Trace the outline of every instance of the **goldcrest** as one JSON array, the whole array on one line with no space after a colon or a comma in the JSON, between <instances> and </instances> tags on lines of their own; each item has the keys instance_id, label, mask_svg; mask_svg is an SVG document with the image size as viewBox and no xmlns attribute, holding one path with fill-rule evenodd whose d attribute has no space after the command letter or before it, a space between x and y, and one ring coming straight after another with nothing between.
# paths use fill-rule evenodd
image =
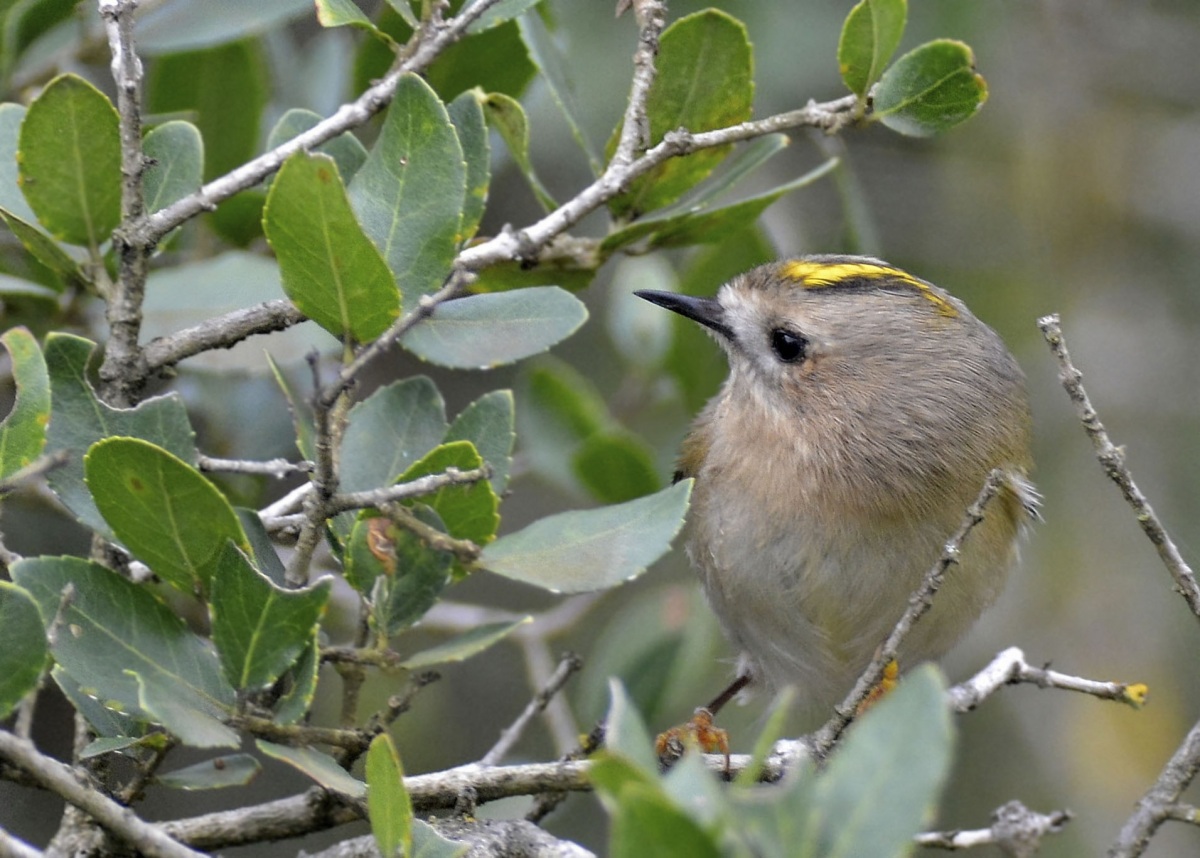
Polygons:
<instances>
[{"instance_id":1,"label":"goldcrest","mask_svg":"<svg viewBox=\"0 0 1200 858\"><path fill-rule=\"evenodd\" d=\"M682 447L676 479L695 477L687 549L710 603L732 644L742 653L738 675L761 687L794 686L808 703L828 706L845 696L904 611L908 598L937 559L992 469L1002 469L1006 482L971 535L929 611L905 640L898 659L904 667L945 654L997 595L1017 555L1018 536L1038 504L1030 480L1030 416L1023 374L999 336L944 290L874 258L825 255L776 262L753 269L722 286L714 299L643 290L638 296L704 325L728 355L729 375L720 391L699 414Z\"/></svg>"}]
</instances>

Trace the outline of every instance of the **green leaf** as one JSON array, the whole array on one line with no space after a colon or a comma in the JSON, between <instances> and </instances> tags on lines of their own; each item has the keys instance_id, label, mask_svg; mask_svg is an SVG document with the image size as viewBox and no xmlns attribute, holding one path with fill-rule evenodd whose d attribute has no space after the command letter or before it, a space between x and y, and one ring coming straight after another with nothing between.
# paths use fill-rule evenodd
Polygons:
<instances>
[{"instance_id":1,"label":"green leaf","mask_svg":"<svg viewBox=\"0 0 1200 858\"><path fill-rule=\"evenodd\" d=\"M138 49L148 54L159 54L212 46L265 33L278 27L289 20L312 14L313 0L272 0L268 3L248 3L243 0L206 0L198 4L188 0L167 0L161 3L149 4L139 9L137 28Z\"/></svg>"},{"instance_id":2,"label":"green leaf","mask_svg":"<svg viewBox=\"0 0 1200 858\"><path fill-rule=\"evenodd\" d=\"M51 420L47 432L47 454L66 449L71 455L67 464L51 471L47 478L52 489L83 524L110 538L113 533L97 508L84 481L83 455L97 440L114 435L138 437L154 443L187 462L194 462L196 457L194 435L183 402L176 393L146 399L134 409L113 409L97 398L87 379L87 366L95 343L69 334L51 333L46 340L44 352L51 382L52 400Z\"/></svg>"},{"instance_id":3,"label":"green leaf","mask_svg":"<svg viewBox=\"0 0 1200 858\"><path fill-rule=\"evenodd\" d=\"M280 559L270 536L256 510L243 507L236 507L235 512L246 536L251 549L250 555L255 565L268 580L281 587L287 586L286 568Z\"/></svg>"},{"instance_id":4,"label":"green leaf","mask_svg":"<svg viewBox=\"0 0 1200 858\"><path fill-rule=\"evenodd\" d=\"M249 544L231 505L215 486L190 465L160 447L138 438L111 437L94 443L85 457L85 479L98 508L119 539L160 577L187 594L207 591L227 539L248 552Z\"/></svg>"},{"instance_id":5,"label":"green leaf","mask_svg":"<svg viewBox=\"0 0 1200 858\"><path fill-rule=\"evenodd\" d=\"M462 858L469 854L470 846L444 837L438 830L428 823L420 819L414 818L413 823L413 858Z\"/></svg>"},{"instance_id":6,"label":"green leaf","mask_svg":"<svg viewBox=\"0 0 1200 858\"><path fill-rule=\"evenodd\" d=\"M932 819L938 795L949 771L953 738L952 723L944 695L945 682L935 665L925 664L905 676L899 687L868 712L848 734L817 783L814 813L825 823L820 827L823 856L900 855L910 852L912 837Z\"/></svg>"},{"instance_id":7,"label":"green leaf","mask_svg":"<svg viewBox=\"0 0 1200 858\"><path fill-rule=\"evenodd\" d=\"M316 147L313 151L328 155L333 158L344 181L349 182L367 158L367 150L353 133L348 131ZM306 132L324 120L322 116L312 111L294 108L287 111L277 122L268 136L265 150L270 151L302 133Z\"/></svg>"},{"instance_id":8,"label":"green leaf","mask_svg":"<svg viewBox=\"0 0 1200 858\"><path fill-rule=\"evenodd\" d=\"M204 179L209 180L225 173L253 157L258 147L262 114L269 98L270 86L267 61L261 42L239 32L234 38L243 39L203 49L169 53L156 59L148 68L146 91L147 108L154 113L187 113L201 133L204 145ZM205 0L203 16L216 18L220 13L213 6L213 0ZM141 21L139 22L139 47L142 43Z\"/></svg>"},{"instance_id":9,"label":"green leaf","mask_svg":"<svg viewBox=\"0 0 1200 858\"><path fill-rule=\"evenodd\" d=\"M319 655L318 636L314 635L301 657L289 672L288 677L290 687L277 703L275 719L278 724L293 724L298 722L308 714L314 698L318 681L320 660Z\"/></svg>"},{"instance_id":10,"label":"green leaf","mask_svg":"<svg viewBox=\"0 0 1200 858\"><path fill-rule=\"evenodd\" d=\"M97 738L84 747L79 754L79 760L91 759L106 754L125 750L143 744L143 737L123 736L110 738Z\"/></svg>"},{"instance_id":11,"label":"green leaf","mask_svg":"<svg viewBox=\"0 0 1200 858\"><path fill-rule=\"evenodd\" d=\"M128 746L139 741L150 729L145 720L106 705L89 692L84 690L78 681L58 663L51 669L51 676L65 697L79 714L83 716L94 733L99 737L112 739L113 743L108 749ZM107 752L102 750L96 753Z\"/></svg>"},{"instance_id":12,"label":"green leaf","mask_svg":"<svg viewBox=\"0 0 1200 858\"><path fill-rule=\"evenodd\" d=\"M304 404L304 399L294 388L291 382L272 357L268 353L267 361L274 378L285 398L296 436L296 449L305 460L313 461L315 457L315 432L311 412ZM342 488L346 488L343 481ZM342 475L344 481L344 470Z\"/></svg>"},{"instance_id":13,"label":"green leaf","mask_svg":"<svg viewBox=\"0 0 1200 858\"><path fill-rule=\"evenodd\" d=\"M665 134L682 127L694 133L728 126L750 119L753 99L753 51L743 24L724 12L710 9L677 20L662 35L658 60L658 73L647 99L651 146L660 143ZM731 147L717 147L668 161L632 182L628 192L610 201L610 210L619 218L633 219L641 214L670 204L706 177L728 154ZM620 128L609 143L609 156L614 151ZM721 69L721 75L713 77L712 69Z\"/></svg>"},{"instance_id":14,"label":"green leaf","mask_svg":"<svg viewBox=\"0 0 1200 858\"><path fill-rule=\"evenodd\" d=\"M910 136L929 136L957 125L973 116L987 99L988 91L984 78L976 73L974 55L968 45L958 41L944 39L929 42L904 55L886 71L874 93L874 116L891 129Z\"/></svg>"},{"instance_id":15,"label":"green leaf","mask_svg":"<svg viewBox=\"0 0 1200 858\"><path fill-rule=\"evenodd\" d=\"M493 92L486 95L482 105L489 124L503 139L514 162L528 182L538 201L546 212L557 208L557 204L536 175L529 153L529 133L528 122L524 109L516 99L502 93Z\"/></svg>"},{"instance_id":16,"label":"green leaf","mask_svg":"<svg viewBox=\"0 0 1200 858\"><path fill-rule=\"evenodd\" d=\"M332 157L299 152L288 158L273 181L264 212L264 230L279 262L285 291L300 310L335 336L350 337L359 342L369 342L383 333L400 314L399 295L385 260L357 222Z\"/></svg>"},{"instance_id":17,"label":"green leaf","mask_svg":"<svg viewBox=\"0 0 1200 858\"><path fill-rule=\"evenodd\" d=\"M259 739L255 744L261 752L291 766L311 778L321 786L355 799L362 799L367 793L366 784L350 775L330 756L310 748L285 746Z\"/></svg>"},{"instance_id":18,"label":"green leaf","mask_svg":"<svg viewBox=\"0 0 1200 858\"><path fill-rule=\"evenodd\" d=\"M318 21L322 27L333 28L344 26L351 26L365 31L380 39L390 46L394 46L394 42L387 34L380 30L352 0L316 0L316 9Z\"/></svg>"},{"instance_id":19,"label":"green leaf","mask_svg":"<svg viewBox=\"0 0 1200 858\"><path fill-rule=\"evenodd\" d=\"M35 338L26 328L11 328L0 337L0 341L9 352L16 395L12 409L0 425L0 479L7 478L36 460L46 443L46 431L51 411L51 395L48 371L41 351Z\"/></svg>"},{"instance_id":20,"label":"green leaf","mask_svg":"<svg viewBox=\"0 0 1200 858\"><path fill-rule=\"evenodd\" d=\"M293 665L312 640L329 599L332 579L326 577L306 589L290 590L281 588L262 575L232 543L227 542L213 571L209 608L212 621L212 634L226 678L237 690L261 688L275 682L283 672Z\"/></svg>"},{"instance_id":21,"label":"green leaf","mask_svg":"<svg viewBox=\"0 0 1200 858\"><path fill-rule=\"evenodd\" d=\"M30 206L53 236L69 243L99 248L120 221L121 165L117 112L107 98L91 84L76 75L66 74L53 79L28 108L20 129L18 158L21 187Z\"/></svg>"},{"instance_id":22,"label":"green leaf","mask_svg":"<svg viewBox=\"0 0 1200 858\"><path fill-rule=\"evenodd\" d=\"M374 838L381 856L388 858L412 855L413 835L412 827L413 817L412 803L403 781L404 774L400 758L391 736L385 732L378 735L372 740L366 757L365 770L367 785L367 812Z\"/></svg>"},{"instance_id":23,"label":"green leaf","mask_svg":"<svg viewBox=\"0 0 1200 858\"><path fill-rule=\"evenodd\" d=\"M419 297L437 290L450 271L457 248L466 184L466 170L462 148L445 108L428 84L414 74L402 76L376 142L350 186L350 200L362 227L382 253L402 293L404 307L416 307Z\"/></svg>"},{"instance_id":24,"label":"green leaf","mask_svg":"<svg viewBox=\"0 0 1200 858\"><path fill-rule=\"evenodd\" d=\"M523 625L532 622L532 617L526 616L514 621L500 622L481 625L444 643L417 653L404 660L399 666L409 670L421 669L444 663L461 662L489 648Z\"/></svg>"},{"instance_id":25,"label":"green leaf","mask_svg":"<svg viewBox=\"0 0 1200 858\"><path fill-rule=\"evenodd\" d=\"M520 33L532 61L541 72L541 79L563 116L574 138L586 156L594 174L600 174L601 162L590 137L585 131L580 108L574 97L574 87L568 74L571 64L560 44L556 42L540 15L526 15L517 20Z\"/></svg>"},{"instance_id":26,"label":"green leaf","mask_svg":"<svg viewBox=\"0 0 1200 858\"><path fill-rule=\"evenodd\" d=\"M27 694L36 687L47 661L46 633L34 599L27 591L9 582L0 581L0 720L5 719Z\"/></svg>"},{"instance_id":27,"label":"green leaf","mask_svg":"<svg viewBox=\"0 0 1200 858\"><path fill-rule=\"evenodd\" d=\"M20 129L27 110L23 105L11 103L0 103L0 208L11 213L27 223L36 220L36 216L26 200L19 183L17 154Z\"/></svg>"},{"instance_id":28,"label":"green leaf","mask_svg":"<svg viewBox=\"0 0 1200 858\"><path fill-rule=\"evenodd\" d=\"M507 364L544 351L571 335L581 326L588 316L586 308L578 299L556 286L543 286L508 292L473 295L445 302L437 306L430 317L410 329L400 340L404 347L426 361L452 368L471 368L488 369Z\"/></svg>"},{"instance_id":29,"label":"green leaf","mask_svg":"<svg viewBox=\"0 0 1200 858\"><path fill-rule=\"evenodd\" d=\"M901 40L907 19L907 0L861 0L851 10L844 22L837 53L840 74L847 87L862 99L866 96L870 88L879 79Z\"/></svg>"},{"instance_id":30,"label":"green leaf","mask_svg":"<svg viewBox=\"0 0 1200 858\"><path fill-rule=\"evenodd\" d=\"M460 244L469 240L476 234L486 206L490 177L490 143L477 90L470 90L463 93L446 107L463 150L466 169L464 202L458 240Z\"/></svg>"},{"instance_id":31,"label":"green leaf","mask_svg":"<svg viewBox=\"0 0 1200 858\"><path fill-rule=\"evenodd\" d=\"M446 47L424 74L438 96L447 102L486 80L488 89L519 97L536 74L537 69L530 60L515 21L508 21L485 32L472 35ZM395 59L395 52L379 40L370 40L363 43L355 61L353 90L357 92L385 74ZM394 0L376 19L377 26L398 44L407 43L413 34L413 20L406 23L402 18L407 0ZM451 15L464 4L459 0L450 3ZM413 17L409 9L406 16Z\"/></svg>"},{"instance_id":32,"label":"green leaf","mask_svg":"<svg viewBox=\"0 0 1200 858\"><path fill-rule=\"evenodd\" d=\"M575 473L596 499L604 503L618 503L647 495L659 490L662 484L657 471L653 451L641 438L624 431L592 433L579 447L572 458Z\"/></svg>"},{"instance_id":33,"label":"green leaf","mask_svg":"<svg viewBox=\"0 0 1200 858\"><path fill-rule=\"evenodd\" d=\"M591 260L580 263L574 260L561 258L540 261L532 267L525 267L519 262L511 261L501 262L481 270L470 289L476 293L483 293L509 291L539 286L557 286L571 292L577 292L588 286L596 276L596 267L601 261L596 257Z\"/></svg>"},{"instance_id":34,"label":"green leaf","mask_svg":"<svg viewBox=\"0 0 1200 858\"><path fill-rule=\"evenodd\" d=\"M12 580L31 594L37 603L44 625L57 628L50 650L55 659L81 686L81 690L107 707L161 724L170 732L186 739L202 734L208 738L195 744L237 744L237 736L214 719L231 714L236 695L225 681L215 652L208 643L191 632L176 613L147 590L96 564L72 557L25 558L12 566Z\"/></svg>"},{"instance_id":35,"label":"green leaf","mask_svg":"<svg viewBox=\"0 0 1200 858\"><path fill-rule=\"evenodd\" d=\"M346 550L345 575L347 582L371 600L371 618L375 629L386 636L391 636L419 621L435 603L450 580L454 557L448 553L433 549L416 535L382 517L364 516L354 524ZM435 512L423 504L417 504L413 511L417 519L444 532L445 526Z\"/></svg>"},{"instance_id":36,"label":"green leaf","mask_svg":"<svg viewBox=\"0 0 1200 858\"><path fill-rule=\"evenodd\" d=\"M448 486L421 496L421 502L429 506L445 523L448 533L455 538L469 540L481 546L494 539L499 522L498 499L487 479L472 483ZM452 441L438 446L407 469L396 482L404 483L424 476L443 473L450 468L466 471L482 467L483 459L470 441Z\"/></svg>"},{"instance_id":37,"label":"green leaf","mask_svg":"<svg viewBox=\"0 0 1200 858\"><path fill-rule=\"evenodd\" d=\"M514 427L515 413L514 397L511 390L497 390L484 395L470 404L457 416L444 437L445 442L463 440L471 442L484 460L493 469L490 481L496 495L502 494L507 486L515 437Z\"/></svg>"},{"instance_id":38,"label":"green leaf","mask_svg":"<svg viewBox=\"0 0 1200 858\"><path fill-rule=\"evenodd\" d=\"M608 854L614 858L633 858L646 855L662 856L668 858L717 858L723 854L713 836L706 832L657 788L639 784L632 784L623 792L613 820Z\"/></svg>"},{"instance_id":39,"label":"green leaf","mask_svg":"<svg viewBox=\"0 0 1200 858\"><path fill-rule=\"evenodd\" d=\"M216 789L237 786L243 786L251 782L261 771L261 766L255 758L248 754L239 753L212 758L180 769L156 775L153 782L165 787L190 791Z\"/></svg>"},{"instance_id":40,"label":"green leaf","mask_svg":"<svg viewBox=\"0 0 1200 858\"><path fill-rule=\"evenodd\" d=\"M39 228L5 209L0 209L0 216L22 245L34 258L56 276L58 282L53 284L55 291L62 292L64 285L82 286L87 280L78 263L53 239Z\"/></svg>"},{"instance_id":41,"label":"green leaf","mask_svg":"<svg viewBox=\"0 0 1200 858\"><path fill-rule=\"evenodd\" d=\"M154 212L164 208L198 190L202 184L204 165L204 145L199 129L187 121L172 120L155 127L144 137L143 150L149 162L144 178L144 189L147 212Z\"/></svg>"},{"instance_id":42,"label":"green leaf","mask_svg":"<svg viewBox=\"0 0 1200 858\"><path fill-rule=\"evenodd\" d=\"M542 0L500 0L494 4L468 28L468 33L474 34L488 30L510 20L518 17L538 4Z\"/></svg>"},{"instance_id":43,"label":"green leaf","mask_svg":"<svg viewBox=\"0 0 1200 858\"><path fill-rule=\"evenodd\" d=\"M609 588L639 575L652 563L668 551L672 540L682 526L691 490L691 480L686 480L653 495L622 504L583 511L573 511L546 517L513 534L503 536L484 549L480 565L498 574L557 592L580 592Z\"/></svg>"},{"instance_id":44,"label":"green leaf","mask_svg":"<svg viewBox=\"0 0 1200 858\"><path fill-rule=\"evenodd\" d=\"M383 386L350 409L343 437L340 488L346 492L362 491L390 485L415 462L438 445L446 434L447 424L444 401L436 386L426 376L417 376Z\"/></svg>"},{"instance_id":45,"label":"green leaf","mask_svg":"<svg viewBox=\"0 0 1200 858\"><path fill-rule=\"evenodd\" d=\"M605 746L608 753L622 757L631 763L644 774L656 779L660 767L648 729L619 680L609 678L610 703L606 719Z\"/></svg>"},{"instance_id":46,"label":"green leaf","mask_svg":"<svg viewBox=\"0 0 1200 858\"><path fill-rule=\"evenodd\" d=\"M602 243L602 250L609 253L644 237L648 237L646 248L686 246L693 244L718 242L752 224L766 209L783 196L813 183L833 170L840 161L833 157L797 179L738 202L712 209L702 206L693 207L683 212L664 212L660 215L643 218L608 236Z\"/></svg>"}]
</instances>

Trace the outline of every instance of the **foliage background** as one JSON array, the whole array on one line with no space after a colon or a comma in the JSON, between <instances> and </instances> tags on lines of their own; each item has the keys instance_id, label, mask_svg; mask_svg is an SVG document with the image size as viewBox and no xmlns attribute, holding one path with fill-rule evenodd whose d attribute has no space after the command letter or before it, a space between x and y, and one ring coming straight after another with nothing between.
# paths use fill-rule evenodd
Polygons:
<instances>
[{"instance_id":1,"label":"foliage background","mask_svg":"<svg viewBox=\"0 0 1200 858\"><path fill-rule=\"evenodd\" d=\"M1074 674L1149 683L1152 702L1142 712L1059 693L1013 688L960 720L958 760L939 823L944 828L982 826L991 810L1014 796L1042 810L1069 805L1078 815L1066 834L1044 843L1045 856L1098 854L1200 710L1195 626L1125 508L1094 464L1033 321L1045 312L1061 311L1076 361L1115 440L1127 446L1133 471L1185 551L1199 547L1200 399L1192 368L1200 357L1200 81L1200 23L1191 0L973 3L927 0L912 5L905 46L941 35L970 42L991 90L981 114L955 132L927 141L905 140L881 128L850 132L834 144L799 135L763 187L787 180L818 163L833 144L851 166L838 185L827 179L776 204L763 221L780 254L848 250L872 252L952 290L1003 334L1028 372L1034 402L1038 471L1046 521L1032 532L1022 565L999 603L946 663L951 678L966 676L1007 644ZM698 598L680 553L634 584L605 595L582 626L559 643L582 652L590 664L570 698L583 725L602 713L605 674L619 671L656 728L675 722L726 679L725 648ZM663 477L690 415L642 370L646 356L609 335L630 325L629 290L647 285L656 259L686 271L696 257L665 253L637 265L610 264L581 296L592 309L592 322L553 354L584 372L618 415L651 441ZM529 697L513 648L502 647L449 671L398 724L397 736L409 774L477 758ZM714 4L747 22L755 47L758 116L841 93L833 48L849 3L676 2L672 18ZM634 23L612 18L611 3L552 2L591 139L602 144L621 115L628 80ZM232 386L187 373L177 383L188 394L202 449L215 454L262 456L290 453L284 403L264 376ZM267 37L269 111L305 105L325 115L350 93L348 56L357 37L298 22ZM549 190L565 196L587 176L546 94L535 86L523 98L532 123L534 163ZM85 539L42 505L8 505L3 526L14 551L86 551ZM528 366L486 374L443 373L397 356L389 371L434 375L452 415L482 392L511 384L520 392ZM528 475L516 481L505 505L505 531L585 498ZM524 181L511 168L497 175L483 232L528 221L537 211ZM29 794L0 783L0 814L11 833L38 841L52 831L60 808L25 803ZM480 575L452 592L453 598L527 610L550 605L551 596ZM549 826L597 848L604 842L588 798L574 797ZM45 704L35 736L45 748L69 749L67 712ZM228 801L224 795L177 795L160 789L151 801L193 813ZM1146 854L1167 856L1195 850L1195 831L1165 830ZM256 788L285 796L300 783L270 767ZM761 701L729 717L731 728L752 735ZM554 748L535 732L521 746L528 759L549 759ZM364 706L384 700L391 688L369 688ZM263 487L248 482L241 487L250 498Z\"/></svg>"}]
</instances>

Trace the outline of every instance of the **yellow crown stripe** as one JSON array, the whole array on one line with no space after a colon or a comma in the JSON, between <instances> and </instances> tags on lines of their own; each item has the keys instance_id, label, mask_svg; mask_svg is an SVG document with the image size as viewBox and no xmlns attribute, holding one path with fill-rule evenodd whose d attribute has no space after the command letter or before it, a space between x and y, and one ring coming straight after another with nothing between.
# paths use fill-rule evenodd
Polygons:
<instances>
[{"instance_id":1,"label":"yellow crown stripe","mask_svg":"<svg viewBox=\"0 0 1200 858\"><path fill-rule=\"evenodd\" d=\"M807 260L791 260L782 264L781 275L795 281L804 288L811 289L833 287L858 280L869 279L887 279L900 282L916 289L921 295L934 304L940 314L952 317L958 315L955 307L926 283L897 268L873 263L859 262L827 263Z\"/></svg>"}]
</instances>

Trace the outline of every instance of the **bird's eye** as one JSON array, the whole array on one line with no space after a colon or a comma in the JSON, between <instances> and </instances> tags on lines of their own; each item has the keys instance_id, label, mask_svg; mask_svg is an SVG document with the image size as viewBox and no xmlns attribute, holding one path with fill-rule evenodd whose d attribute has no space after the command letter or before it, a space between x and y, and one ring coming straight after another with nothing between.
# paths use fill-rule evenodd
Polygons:
<instances>
[{"instance_id":1,"label":"bird's eye","mask_svg":"<svg viewBox=\"0 0 1200 858\"><path fill-rule=\"evenodd\" d=\"M808 342L806 338L792 331L781 328L771 331L771 346L778 359L786 363L793 363L805 359Z\"/></svg>"}]
</instances>

